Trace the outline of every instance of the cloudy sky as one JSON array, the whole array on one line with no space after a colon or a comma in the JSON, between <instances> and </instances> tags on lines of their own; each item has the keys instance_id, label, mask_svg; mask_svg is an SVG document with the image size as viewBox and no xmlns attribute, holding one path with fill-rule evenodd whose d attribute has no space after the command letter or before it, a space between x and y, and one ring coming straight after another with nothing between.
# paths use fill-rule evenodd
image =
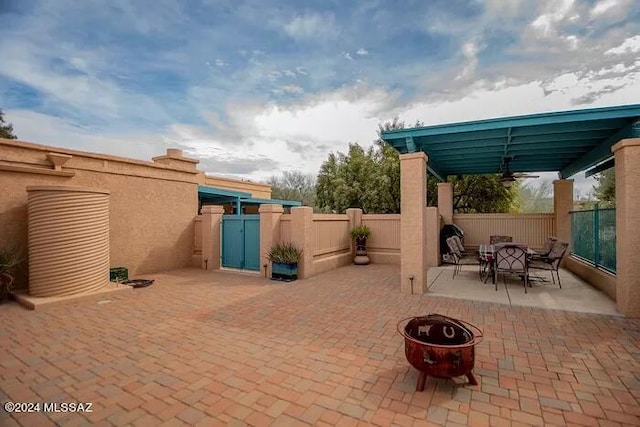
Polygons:
<instances>
[{"instance_id":1,"label":"cloudy sky","mask_svg":"<svg viewBox=\"0 0 640 427\"><path fill-rule=\"evenodd\" d=\"M201 169L216 174L262 180L285 169L315 173L330 151L345 151L350 141L368 145L376 138L377 125L398 116L408 124L420 119L425 125L541 112L640 103L640 3L636 0L521 0L342 1L206 0L0 0L0 106L22 140L149 160L169 147L181 148L201 161ZM580 190L586 191L590 185L577 175Z\"/></svg>"}]
</instances>

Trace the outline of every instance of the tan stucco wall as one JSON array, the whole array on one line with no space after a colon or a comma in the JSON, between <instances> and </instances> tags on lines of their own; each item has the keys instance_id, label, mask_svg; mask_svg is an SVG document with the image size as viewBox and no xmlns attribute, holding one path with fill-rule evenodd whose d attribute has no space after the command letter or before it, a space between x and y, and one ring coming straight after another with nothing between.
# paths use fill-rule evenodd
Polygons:
<instances>
[{"instance_id":1,"label":"tan stucco wall","mask_svg":"<svg viewBox=\"0 0 640 427\"><path fill-rule=\"evenodd\" d=\"M103 189L110 192L109 214L110 220L110 266L126 266L131 276L190 265L193 250L194 218L197 213L197 172L195 162L187 159L176 169L176 165L161 162L176 162L175 156L161 158L159 163L149 162L33 144L20 141L0 139L0 243L3 247L20 246L26 254L27 246L27 187L38 185L67 185ZM72 156L62 168L61 175L51 175L53 167L46 157L49 152L61 153Z\"/></svg>"},{"instance_id":2,"label":"tan stucco wall","mask_svg":"<svg viewBox=\"0 0 640 427\"><path fill-rule=\"evenodd\" d=\"M244 181L235 179L207 176L202 173L199 177L200 184L221 189L244 192L250 193L254 198L271 199L271 186L267 184Z\"/></svg>"},{"instance_id":3,"label":"tan stucco wall","mask_svg":"<svg viewBox=\"0 0 640 427\"><path fill-rule=\"evenodd\" d=\"M603 292L615 301L616 299L616 276L605 272L583 262L569 255L566 259L565 268L572 272L595 287Z\"/></svg>"},{"instance_id":4,"label":"tan stucco wall","mask_svg":"<svg viewBox=\"0 0 640 427\"><path fill-rule=\"evenodd\" d=\"M640 264L637 257L640 252L640 235L638 231L640 227L640 167L640 138L621 140L612 147L615 157L616 232L617 236L616 243L617 304L618 310L626 316L640 318Z\"/></svg>"}]
</instances>

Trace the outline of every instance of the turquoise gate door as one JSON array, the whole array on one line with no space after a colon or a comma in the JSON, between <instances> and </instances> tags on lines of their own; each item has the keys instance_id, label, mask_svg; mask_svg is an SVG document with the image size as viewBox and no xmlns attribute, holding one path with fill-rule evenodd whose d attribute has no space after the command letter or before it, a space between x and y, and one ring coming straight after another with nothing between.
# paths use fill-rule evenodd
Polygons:
<instances>
[{"instance_id":1,"label":"turquoise gate door","mask_svg":"<svg viewBox=\"0 0 640 427\"><path fill-rule=\"evenodd\" d=\"M222 220L222 266L225 267L260 271L259 243L259 235L260 231L259 220L259 215L223 215Z\"/></svg>"}]
</instances>

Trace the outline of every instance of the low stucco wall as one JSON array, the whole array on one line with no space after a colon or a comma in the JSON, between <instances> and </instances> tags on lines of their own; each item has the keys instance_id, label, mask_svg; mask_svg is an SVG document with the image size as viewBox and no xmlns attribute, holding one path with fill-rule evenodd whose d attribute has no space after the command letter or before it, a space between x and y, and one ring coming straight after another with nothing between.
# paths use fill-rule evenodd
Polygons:
<instances>
[{"instance_id":1,"label":"low stucco wall","mask_svg":"<svg viewBox=\"0 0 640 427\"><path fill-rule=\"evenodd\" d=\"M616 276L594 267L572 256L565 257L565 268L567 269L603 292L615 301L616 301Z\"/></svg>"},{"instance_id":2,"label":"low stucco wall","mask_svg":"<svg viewBox=\"0 0 640 427\"><path fill-rule=\"evenodd\" d=\"M348 216L343 214L315 214L313 217L313 274L318 274L350 264L353 260L353 255L351 249L352 244L349 229L350 224Z\"/></svg>"},{"instance_id":3,"label":"low stucco wall","mask_svg":"<svg viewBox=\"0 0 640 427\"><path fill-rule=\"evenodd\" d=\"M371 235L367 242L367 253L372 263L400 265L400 214L364 214L362 217L362 224L368 226L371 230Z\"/></svg>"},{"instance_id":4,"label":"low stucco wall","mask_svg":"<svg viewBox=\"0 0 640 427\"><path fill-rule=\"evenodd\" d=\"M110 263L112 267L124 266L129 269L130 276L189 266L192 262L194 231L194 217L197 213L197 171L193 160L176 158L174 151L171 156L160 156L153 162L149 162L40 145L14 140L0 139L0 231L0 241L3 247L16 247L27 253L27 187L46 185L71 185L106 190L110 192L109 216ZM48 153L59 153L71 157L56 171L48 157ZM24 266L18 280L24 284L27 270Z\"/></svg>"}]
</instances>

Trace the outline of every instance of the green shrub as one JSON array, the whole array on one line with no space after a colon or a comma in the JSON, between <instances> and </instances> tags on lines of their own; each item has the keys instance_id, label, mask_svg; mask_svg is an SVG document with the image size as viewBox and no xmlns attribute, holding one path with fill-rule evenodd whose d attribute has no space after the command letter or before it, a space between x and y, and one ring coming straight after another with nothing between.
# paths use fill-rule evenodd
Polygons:
<instances>
[{"instance_id":1,"label":"green shrub","mask_svg":"<svg viewBox=\"0 0 640 427\"><path fill-rule=\"evenodd\" d=\"M294 244L287 242L277 243L272 246L267 256L270 261L275 263L288 264L294 264L298 263L302 255L302 250L298 249Z\"/></svg>"},{"instance_id":2,"label":"green shrub","mask_svg":"<svg viewBox=\"0 0 640 427\"><path fill-rule=\"evenodd\" d=\"M365 225L355 226L350 232L350 233L353 239L356 240L366 239L370 237L371 231L369 227Z\"/></svg>"}]
</instances>

